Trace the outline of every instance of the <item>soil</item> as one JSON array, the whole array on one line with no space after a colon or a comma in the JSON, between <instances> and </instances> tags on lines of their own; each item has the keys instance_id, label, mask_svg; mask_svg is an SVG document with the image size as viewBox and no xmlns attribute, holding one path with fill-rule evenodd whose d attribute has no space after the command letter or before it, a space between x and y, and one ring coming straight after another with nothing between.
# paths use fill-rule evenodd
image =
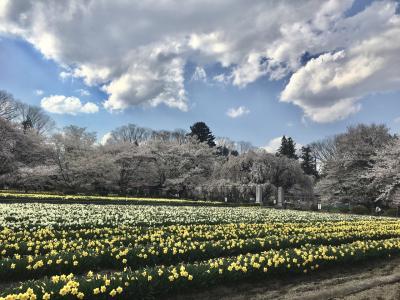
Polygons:
<instances>
[{"instance_id":1,"label":"soil","mask_svg":"<svg viewBox=\"0 0 400 300\"><path fill-rule=\"evenodd\" d=\"M358 300L371 299L400 300L400 258L394 258L390 260L380 260L343 268L343 266L325 270L289 279L285 279L267 280L263 282L238 284L230 286L222 286L211 288L206 291L200 291L196 293L178 295L168 298L168 300L214 300L218 299L227 300L243 300L251 299L255 300L278 299L306 299L321 300L325 299Z\"/></svg>"}]
</instances>

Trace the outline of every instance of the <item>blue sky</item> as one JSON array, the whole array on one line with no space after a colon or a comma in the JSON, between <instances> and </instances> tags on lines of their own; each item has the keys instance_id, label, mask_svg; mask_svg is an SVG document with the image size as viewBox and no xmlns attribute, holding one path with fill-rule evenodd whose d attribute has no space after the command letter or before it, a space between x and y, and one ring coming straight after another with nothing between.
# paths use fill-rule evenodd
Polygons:
<instances>
[{"instance_id":1,"label":"blue sky","mask_svg":"<svg viewBox=\"0 0 400 300\"><path fill-rule=\"evenodd\" d=\"M86 24L72 24L71 18L67 23L56 20L36 26L31 25L41 19L33 1L31 6L10 8L13 4L7 3L2 14L0 2L0 89L6 90L22 101L42 107L54 118L60 128L72 124L85 127L98 133L99 138L116 127L129 123L157 129L188 129L195 121L205 121L216 135L252 142L255 146L266 146L272 140L284 134L291 136L301 145L345 130L347 126L359 123L386 123L394 133L400 131L400 74L394 66L400 61L391 52L400 56L400 41L393 41L393 46L383 51L372 42L380 38L391 42L386 38L398 31L400 26L397 4L393 1L350 1L345 6L338 2L326 7L315 1L309 4L324 13L309 15L307 11L298 13L297 27L291 27L290 10L299 11L289 3L282 4L283 15L271 24L279 29L263 36L265 24L252 24L251 18L238 28L245 32L240 38L230 33L229 20L216 20L214 26L187 20L183 16L181 22L188 22L188 31L181 33L181 29L171 24L171 28L148 27L149 36L134 31L125 33L118 20L124 9L135 11L136 7L110 9L110 26L114 25L116 32L100 38L83 26L97 25L96 10ZM382 16L392 21L373 28L363 25L365 21L382 24ZM234 118L228 116L227 112L242 107L244 113ZM78 106L65 110L68 97L73 97ZM303 39L315 42L312 47L292 37L303 34ZM106 45L111 40L115 45L98 51L92 44ZM155 13L149 7L143 20L152 21ZM88 102L97 106L95 110L82 108ZM244 0L231 9L243 10ZM15 14L31 22L15 21ZM134 43L128 41L132 35L142 42ZM310 53L311 59L302 61L305 52ZM201 10L197 13L209 16L211 12ZM108 73L102 76L100 68L106 68ZM166 42L161 36L166 33L170 38ZM282 28L287 28L289 35L285 37ZM57 11L62 8L54 6L49 9ZM51 41L41 39L48 34ZM196 67L201 74L195 78ZM358 46L365 43L365 51ZM56 104L54 96L61 96ZM212 11L224 10L218 6ZM337 35L339 27L344 33ZM258 35L261 40L253 41ZM382 64L372 63L374 59ZM168 23L168 10L165 17ZM151 58L154 51L156 59ZM40 26L40 32L34 32Z\"/></svg>"}]
</instances>

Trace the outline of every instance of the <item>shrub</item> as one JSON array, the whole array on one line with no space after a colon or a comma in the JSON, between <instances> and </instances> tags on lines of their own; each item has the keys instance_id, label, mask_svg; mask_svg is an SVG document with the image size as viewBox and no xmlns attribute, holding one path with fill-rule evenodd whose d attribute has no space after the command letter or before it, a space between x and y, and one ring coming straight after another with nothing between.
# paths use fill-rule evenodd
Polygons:
<instances>
[{"instance_id":1,"label":"shrub","mask_svg":"<svg viewBox=\"0 0 400 300\"><path fill-rule=\"evenodd\" d=\"M322 206L323 210L334 213L348 213L350 212L349 205L347 204L340 203L336 203L332 205L324 205Z\"/></svg>"},{"instance_id":2,"label":"shrub","mask_svg":"<svg viewBox=\"0 0 400 300\"><path fill-rule=\"evenodd\" d=\"M356 205L351 208L351 213L356 214L362 215L366 215L370 213L369 209L363 205Z\"/></svg>"},{"instance_id":3,"label":"shrub","mask_svg":"<svg viewBox=\"0 0 400 300\"><path fill-rule=\"evenodd\" d=\"M349 207L345 206L339 206L341 207L337 207L337 210L341 213L349 213L350 210Z\"/></svg>"},{"instance_id":4,"label":"shrub","mask_svg":"<svg viewBox=\"0 0 400 300\"><path fill-rule=\"evenodd\" d=\"M398 215L398 209L396 208L389 208L385 210L384 209L383 215L386 216L393 217L397 217Z\"/></svg>"}]
</instances>

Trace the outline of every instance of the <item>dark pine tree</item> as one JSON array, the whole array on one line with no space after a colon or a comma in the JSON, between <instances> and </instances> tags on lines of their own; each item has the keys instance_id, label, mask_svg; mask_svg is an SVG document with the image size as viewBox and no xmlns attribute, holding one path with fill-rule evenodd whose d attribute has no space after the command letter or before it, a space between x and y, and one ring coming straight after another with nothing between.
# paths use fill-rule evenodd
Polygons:
<instances>
[{"instance_id":1,"label":"dark pine tree","mask_svg":"<svg viewBox=\"0 0 400 300\"><path fill-rule=\"evenodd\" d=\"M33 128L33 124L31 119L28 115L27 117L23 122L22 120L21 124L23 128L24 133L26 133L26 131Z\"/></svg>"},{"instance_id":2,"label":"dark pine tree","mask_svg":"<svg viewBox=\"0 0 400 300\"><path fill-rule=\"evenodd\" d=\"M281 140L281 144L276 154L277 156L282 155L287 155L284 153L287 153L287 139L285 135L284 135Z\"/></svg>"},{"instance_id":3,"label":"dark pine tree","mask_svg":"<svg viewBox=\"0 0 400 300\"><path fill-rule=\"evenodd\" d=\"M310 175L314 175L312 176L318 177L318 173L316 164L316 160L312 153L311 147L309 146L303 146L301 150L301 157L302 163L301 161L301 166L305 174Z\"/></svg>"},{"instance_id":4,"label":"dark pine tree","mask_svg":"<svg viewBox=\"0 0 400 300\"><path fill-rule=\"evenodd\" d=\"M297 161L298 157L296 154L296 144L290 136L287 140L287 145L288 153L285 155L289 158L294 159L296 159Z\"/></svg>"},{"instance_id":5,"label":"dark pine tree","mask_svg":"<svg viewBox=\"0 0 400 300\"><path fill-rule=\"evenodd\" d=\"M217 155L222 156L229 156L230 152L230 151L227 147L223 146L218 146L217 149Z\"/></svg>"},{"instance_id":6,"label":"dark pine tree","mask_svg":"<svg viewBox=\"0 0 400 300\"><path fill-rule=\"evenodd\" d=\"M232 156L238 156L239 154L240 153L236 150L232 150L231 153Z\"/></svg>"},{"instance_id":7,"label":"dark pine tree","mask_svg":"<svg viewBox=\"0 0 400 300\"><path fill-rule=\"evenodd\" d=\"M285 156L292 159L298 159L298 157L296 154L296 148L295 146L296 144L291 137L286 138L286 136L283 136L281 141L281 145L278 150L277 155L284 156Z\"/></svg>"},{"instance_id":8,"label":"dark pine tree","mask_svg":"<svg viewBox=\"0 0 400 300\"><path fill-rule=\"evenodd\" d=\"M228 157L230 155L234 156L238 156L239 154L237 150L231 150L225 146L218 146L217 149L216 154L220 156L223 156Z\"/></svg>"},{"instance_id":9,"label":"dark pine tree","mask_svg":"<svg viewBox=\"0 0 400 300\"><path fill-rule=\"evenodd\" d=\"M197 122L190 127L191 131L189 134L191 136L195 136L201 142L207 142L207 143L210 147L214 147L216 145L214 141L215 139L209 127L203 122Z\"/></svg>"}]
</instances>

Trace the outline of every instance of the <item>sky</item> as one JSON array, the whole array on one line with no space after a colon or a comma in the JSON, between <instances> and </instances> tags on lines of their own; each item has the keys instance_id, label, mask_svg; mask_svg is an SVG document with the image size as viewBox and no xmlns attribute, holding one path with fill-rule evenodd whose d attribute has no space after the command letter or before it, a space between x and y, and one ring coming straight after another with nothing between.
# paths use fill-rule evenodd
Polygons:
<instances>
[{"instance_id":1,"label":"sky","mask_svg":"<svg viewBox=\"0 0 400 300\"><path fill-rule=\"evenodd\" d=\"M97 132L99 140L116 127L130 123L155 129L187 129L196 121L206 121L216 137L227 137L237 141L247 141L271 151L275 149L282 135L292 136L297 143L302 145L345 131L347 127L359 123L385 123L394 134L400 131L400 2L392 0L373 1L359 0L316 1L220 0L188 0L184 2L171 0L116 1L70 0L61 1L41 0L0 0L0 89L5 90L24 102L42 107L56 121L59 128L72 124L84 127Z\"/></svg>"}]
</instances>

